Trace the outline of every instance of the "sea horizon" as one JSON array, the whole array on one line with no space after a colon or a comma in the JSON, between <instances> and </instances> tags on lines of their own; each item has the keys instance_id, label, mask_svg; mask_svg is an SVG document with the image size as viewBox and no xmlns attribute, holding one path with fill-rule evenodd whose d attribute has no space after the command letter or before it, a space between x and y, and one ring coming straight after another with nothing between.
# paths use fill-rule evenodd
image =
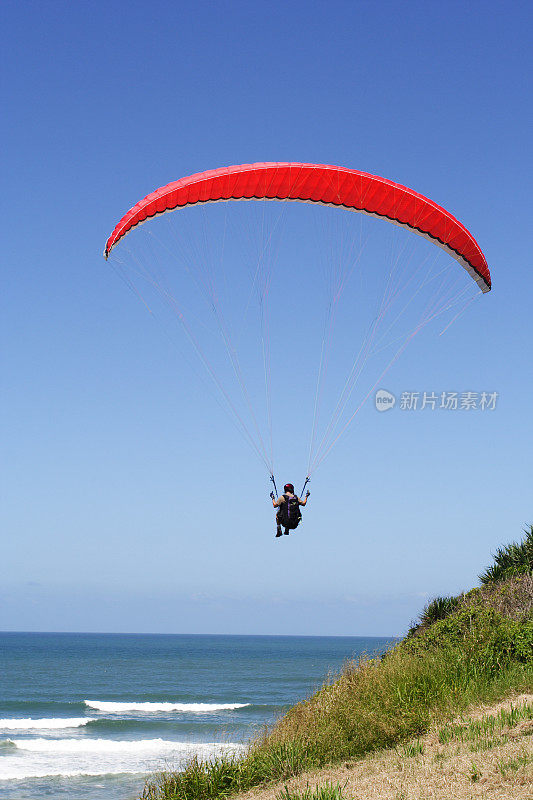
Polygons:
<instances>
[{"instance_id":1,"label":"sea horizon","mask_svg":"<svg viewBox=\"0 0 533 800\"><path fill-rule=\"evenodd\" d=\"M264 633L259 634L249 633L223 633L155 632L137 631L133 632L123 631L99 631L49 630L45 631L27 630L11 630L1 629L0 635L8 634L65 635L132 636L175 636L234 637L279 638L339 638L362 639L388 639L399 641L401 637L396 635L380 634L365 635L351 634L286 634Z\"/></svg>"}]
</instances>

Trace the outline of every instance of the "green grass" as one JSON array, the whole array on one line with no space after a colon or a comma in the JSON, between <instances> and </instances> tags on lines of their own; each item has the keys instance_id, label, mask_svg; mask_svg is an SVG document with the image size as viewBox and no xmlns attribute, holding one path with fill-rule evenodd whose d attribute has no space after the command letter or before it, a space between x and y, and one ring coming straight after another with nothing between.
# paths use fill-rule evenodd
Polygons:
<instances>
[{"instance_id":1,"label":"green grass","mask_svg":"<svg viewBox=\"0 0 533 800\"><path fill-rule=\"evenodd\" d=\"M276 795L276 800L344 800L343 793L343 787L339 784L335 784L327 782L321 786L318 786L313 789L307 787L303 792L291 791L287 786L280 792Z\"/></svg>"},{"instance_id":2,"label":"green grass","mask_svg":"<svg viewBox=\"0 0 533 800\"><path fill-rule=\"evenodd\" d=\"M397 748L396 751L401 757L408 758L412 758L424 754L424 746L422 742L418 739L408 743Z\"/></svg>"},{"instance_id":3,"label":"green grass","mask_svg":"<svg viewBox=\"0 0 533 800\"><path fill-rule=\"evenodd\" d=\"M202 760L194 757L182 772L163 772L147 783L143 793L144 800L169 800L176 797L182 800L207 800L211 798L222 798L269 781L287 780L313 765L313 754L300 742L271 742L264 741L251 746L244 757L234 754L222 755L206 760Z\"/></svg>"},{"instance_id":4,"label":"green grass","mask_svg":"<svg viewBox=\"0 0 533 800\"><path fill-rule=\"evenodd\" d=\"M519 721L533 720L533 705L524 704L520 706L511 706L510 710L503 709L496 715L486 715L478 720L469 720L463 723L449 723L439 730L438 739L441 744L448 744L454 741L459 741L463 743L470 743L470 751L477 752L489 749L507 743L509 738L508 733Z\"/></svg>"},{"instance_id":5,"label":"green grass","mask_svg":"<svg viewBox=\"0 0 533 800\"><path fill-rule=\"evenodd\" d=\"M496 715L486 715L478 720L470 720L464 723L449 723L439 730L438 737L441 744L447 744L454 740L465 742L478 742L484 738L493 737L513 727L519 722L533 719L533 704L524 704L519 706L511 706L510 710L503 709Z\"/></svg>"}]
</instances>

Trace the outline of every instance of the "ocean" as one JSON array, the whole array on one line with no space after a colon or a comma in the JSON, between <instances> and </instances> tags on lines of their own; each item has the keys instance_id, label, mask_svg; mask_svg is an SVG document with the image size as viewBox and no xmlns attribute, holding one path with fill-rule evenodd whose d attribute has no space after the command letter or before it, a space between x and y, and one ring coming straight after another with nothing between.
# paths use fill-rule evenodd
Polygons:
<instances>
[{"instance_id":1,"label":"ocean","mask_svg":"<svg viewBox=\"0 0 533 800\"><path fill-rule=\"evenodd\" d=\"M146 775L165 768L177 768L194 752L206 757L222 749L237 750L257 731L275 720L286 707L308 696L320 685L328 673L337 671L346 659L365 653L383 652L392 641L384 638L332 637L84 634L62 633L0 633L0 800L34 800L59 798L73 800L132 800L140 796Z\"/></svg>"}]
</instances>

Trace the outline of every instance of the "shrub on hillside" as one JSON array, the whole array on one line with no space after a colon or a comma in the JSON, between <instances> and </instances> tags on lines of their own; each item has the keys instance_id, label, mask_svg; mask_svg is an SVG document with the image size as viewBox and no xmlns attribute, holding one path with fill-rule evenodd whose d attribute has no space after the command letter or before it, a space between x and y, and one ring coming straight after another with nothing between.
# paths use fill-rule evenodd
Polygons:
<instances>
[{"instance_id":1,"label":"shrub on hillside","mask_svg":"<svg viewBox=\"0 0 533 800\"><path fill-rule=\"evenodd\" d=\"M452 596L443 596L435 598L426 605L421 613L418 621L412 624L407 633L407 638L411 637L435 622L445 618L457 608L461 598Z\"/></svg>"},{"instance_id":2,"label":"shrub on hillside","mask_svg":"<svg viewBox=\"0 0 533 800\"><path fill-rule=\"evenodd\" d=\"M458 611L437 622L415 637L405 641L403 645L409 652L421 654L437 649L455 648L459 659L469 666L469 671L490 676L514 662L533 666L533 618L524 615L519 619L503 614L482 600L463 604Z\"/></svg>"},{"instance_id":3,"label":"shrub on hillside","mask_svg":"<svg viewBox=\"0 0 533 800\"><path fill-rule=\"evenodd\" d=\"M527 574L533 574L533 524L528 528L524 529L525 537L520 543L512 543L504 547L498 549L494 555L494 563L478 576L483 586L504 580L518 575Z\"/></svg>"},{"instance_id":4,"label":"shrub on hillside","mask_svg":"<svg viewBox=\"0 0 533 800\"><path fill-rule=\"evenodd\" d=\"M452 596L446 596L442 597L437 597L427 604L422 613L419 621L424 625L428 625L440 620L444 619L457 608L457 607L461 598Z\"/></svg>"}]
</instances>

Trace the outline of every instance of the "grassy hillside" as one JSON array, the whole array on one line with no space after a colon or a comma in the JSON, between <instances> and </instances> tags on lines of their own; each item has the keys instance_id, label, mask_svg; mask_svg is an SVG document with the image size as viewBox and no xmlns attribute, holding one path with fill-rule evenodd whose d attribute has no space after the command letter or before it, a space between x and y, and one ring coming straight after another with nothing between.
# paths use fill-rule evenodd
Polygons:
<instances>
[{"instance_id":1,"label":"grassy hillside","mask_svg":"<svg viewBox=\"0 0 533 800\"><path fill-rule=\"evenodd\" d=\"M511 701L471 709L468 714L444 724L435 724L425 736L417 737L388 749L371 752L362 758L342 762L302 774L282 783L256 788L241 796L238 800L429 800L532 800L533 774L533 695L514 695Z\"/></svg>"},{"instance_id":2,"label":"grassy hillside","mask_svg":"<svg viewBox=\"0 0 533 800\"><path fill-rule=\"evenodd\" d=\"M428 605L405 639L383 657L376 659L366 658L346 664L340 675L326 684L310 698L296 705L264 735L250 744L244 756L223 756L207 761L192 759L183 772L165 772L148 782L143 793L144 800L213 800L271 782L286 780L307 770L362 757L371 752L396 746L424 734L436 723L444 723L475 705L499 700L514 693L531 692L533 683L533 527L521 543L498 550L494 564L480 576L482 585L458 597L437 598Z\"/></svg>"}]
</instances>

